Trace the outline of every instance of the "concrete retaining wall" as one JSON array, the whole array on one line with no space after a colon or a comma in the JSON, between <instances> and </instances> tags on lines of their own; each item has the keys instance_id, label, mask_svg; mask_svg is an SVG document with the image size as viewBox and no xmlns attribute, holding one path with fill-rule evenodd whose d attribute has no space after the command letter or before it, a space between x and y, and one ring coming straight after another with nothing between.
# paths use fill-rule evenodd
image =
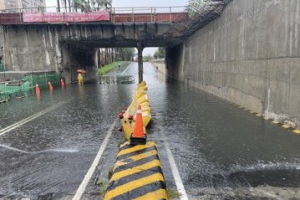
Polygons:
<instances>
[{"instance_id":1,"label":"concrete retaining wall","mask_svg":"<svg viewBox=\"0 0 300 200\"><path fill-rule=\"evenodd\" d=\"M150 63L153 64L156 68L158 71L159 72L164 75L167 75L167 70L165 62L161 61L154 61Z\"/></svg>"},{"instance_id":2,"label":"concrete retaining wall","mask_svg":"<svg viewBox=\"0 0 300 200\"><path fill-rule=\"evenodd\" d=\"M0 32L0 47L4 46L5 71L33 71L54 70L58 72L63 72L68 82L74 79L73 72L78 68L85 68L92 75L86 74L92 78L97 75L96 72L97 66L95 49L102 47L135 47L138 41L142 41L144 47L158 45L165 46L173 43L178 44L184 40L177 36L172 36L169 32L171 24L162 22L160 23L135 23L125 24L109 24L105 23L101 24L88 23L84 24L30 24L14 25L14 24L2 26ZM0 57L2 49L0 48ZM168 33L168 37L164 36Z\"/></svg>"},{"instance_id":3,"label":"concrete retaining wall","mask_svg":"<svg viewBox=\"0 0 300 200\"><path fill-rule=\"evenodd\" d=\"M261 113L274 119L281 121L288 121L292 124L300 126L300 22L300 0L233 0L225 9L220 18L215 20L191 36L183 45L167 50L168 74L191 85L243 106L256 112ZM175 57L177 59L176 63L169 62Z\"/></svg>"},{"instance_id":4,"label":"concrete retaining wall","mask_svg":"<svg viewBox=\"0 0 300 200\"><path fill-rule=\"evenodd\" d=\"M52 71L61 72L66 79L66 82L69 83L77 79L77 75L76 70L79 68L83 68L92 73L96 75L94 68L97 68L96 56L96 52L93 47L77 45L72 46L67 43L62 41L62 29L58 26L33 26L25 26L21 27L15 26L9 26L5 27L5 58L4 57L6 71ZM1 39L0 44L1 46ZM1 57L1 50L0 55Z\"/></svg>"},{"instance_id":5,"label":"concrete retaining wall","mask_svg":"<svg viewBox=\"0 0 300 200\"><path fill-rule=\"evenodd\" d=\"M53 70L58 71L62 70L61 63L61 48L59 42L58 33L56 29L51 29L32 26L33 27L15 27L5 27L5 39L4 43L5 53L5 65L7 71L34 71Z\"/></svg>"}]
</instances>

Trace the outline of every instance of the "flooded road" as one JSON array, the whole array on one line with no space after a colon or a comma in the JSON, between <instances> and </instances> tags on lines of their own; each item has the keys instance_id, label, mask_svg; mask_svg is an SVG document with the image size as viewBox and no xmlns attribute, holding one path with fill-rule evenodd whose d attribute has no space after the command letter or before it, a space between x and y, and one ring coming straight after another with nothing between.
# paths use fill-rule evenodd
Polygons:
<instances>
[{"instance_id":1,"label":"flooded road","mask_svg":"<svg viewBox=\"0 0 300 200\"><path fill-rule=\"evenodd\" d=\"M189 199L300 199L300 136L271 123L219 98L175 81L166 79L149 63L144 63L144 69L145 73L144 77L148 86L148 95L152 109L153 119L151 126L148 130L150 139L157 142L168 187L175 187L174 179L170 169L165 148L163 144L168 141ZM101 82L103 84L91 84L80 87L76 85L69 86L63 91L57 87L53 94L44 91L39 102L34 96L22 99L17 99L5 104L0 104L0 133L4 128L21 120L53 106L58 106L40 116L0 136L0 199L19 199L23 198L38 199L72 199L93 161L104 138L115 120L118 112L131 103L132 92L137 83L137 63L133 63L128 66L124 66L109 74L108 77L122 76L135 78L134 84L129 79L122 84L114 78ZM93 177L102 180L107 179L107 171L113 163L117 152L117 146L122 140L122 136L114 131ZM98 186L94 186L92 179L82 199L101 199Z\"/></svg>"}]
</instances>

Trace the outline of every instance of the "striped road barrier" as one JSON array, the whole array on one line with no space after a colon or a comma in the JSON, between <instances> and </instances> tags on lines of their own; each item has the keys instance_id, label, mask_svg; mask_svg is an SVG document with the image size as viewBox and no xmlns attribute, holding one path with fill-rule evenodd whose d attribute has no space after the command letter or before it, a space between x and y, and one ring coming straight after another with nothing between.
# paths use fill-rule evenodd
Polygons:
<instances>
[{"instance_id":1,"label":"striped road barrier","mask_svg":"<svg viewBox=\"0 0 300 200\"><path fill-rule=\"evenodd\" d=\"M155 142L148 141L145 145L137 145L133 146L129 144L129 142L124 143L120 148L115 165L114 164L113 174L111 178L105 195L104 200L122 200L126 199L147 200L167 200L168 198L165 181L162 170Z\"/></svg>"}]
</instances>

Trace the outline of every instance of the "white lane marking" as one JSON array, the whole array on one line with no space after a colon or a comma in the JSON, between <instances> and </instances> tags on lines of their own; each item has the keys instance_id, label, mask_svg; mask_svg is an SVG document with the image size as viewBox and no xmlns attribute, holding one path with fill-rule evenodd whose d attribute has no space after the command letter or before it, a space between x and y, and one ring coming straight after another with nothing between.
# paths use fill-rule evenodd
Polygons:
<instances>
[{"instance_id":1,"label":"white lane marking","mask_svg":"<svg viewBox=\"0 0 300 200\"><path fill-rule=\"evenodd\" d=\"M131 64L129 64L125 70L119 75L121 75L125 74L128 70Z\"/></svg>"},{"instance_id":2,"label":"white lane marking","mask_svg":"<svg viewBox=\"0 0 300 200\"><path fill-rule=\"evenodd\" d=\"M105 138L102 143L100 148L91 166L88 171L79 187L76 192L72 200L80 200L82 196L85 191L86 187L88 184L96 168L100 161L101 157L104 152L105 149L112 134L114 128L118 120L117 118L110 127L107 133Z\"/></svg>"},{"instance_id":3,"label":"white lane marking","mask_svg":"<svg viewBox=\"0 0 300 200\"><path fill-rule=\"evenodd\" d=\"M45 153L49 152L66 153L74 153L79 151L76 149L61 148L59 149L51 149L39 151L31 151L33 152L27 151L13 147L12 147L8 145L0 144L0 148L4 148L9 150L18 152L28 154L32 154Z\"/></svg>"},{"instance_id":4,"label":"white lane marking","mask_svg":"<svg viewBox=\"0 0 300 200\"><path fill-rule=\"evenodd\" d=\"M170 146L166 139L166 137L164 133L164 131L162 128L161 133L162 137L164 142L164 144L168 157L169 163L171 167L172 172L175 182L177 189L180 194L180 200L188 200L188 197L186 192L181 178L175 161L173 155L171 151Z\"/></svg>"},{"instance_id":5,"label":"white lane marking","mask_svg":"<svg viewBox=\"0 0 300 200\"><path fill-rule=\"evenodd\" d=\"M41 111L31 116L24 119L9 126L5 128L0 130L0 136L4 135L4 134L21 126L41 116L61 106L67 102L63 102L52 106L51 107Z\"/></svg>"}]
</instances>

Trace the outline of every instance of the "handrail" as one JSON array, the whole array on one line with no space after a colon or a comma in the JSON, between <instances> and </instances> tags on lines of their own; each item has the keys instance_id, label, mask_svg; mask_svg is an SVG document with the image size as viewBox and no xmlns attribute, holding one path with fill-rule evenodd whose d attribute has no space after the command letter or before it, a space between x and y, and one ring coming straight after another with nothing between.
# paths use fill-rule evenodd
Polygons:
<instances>
[{"instance_id":1,"label":"handrail","mask_svg":"<svg viewBox=\"0 0 300 200\"><path fill-rule=\"evenodd\" d=\"M174 6L168 7L165 6L161 7L119 7L111 8L111 10L106 10L110 14L110 19L101 21L110 21L113 23L121 23L144 22L167 22L184 21L188 19L187 6ZM0 24L14 24L31 23L31 21L25 20L23 15L26 13L27 18L33 12L33 17L38 18L35 16L42 15L49 16L53 13L59 13L63 16L56 22L61 23L65 23L70 22L63 18L64 14L73 13L83 14L83 13L87 14L97 11L85 12L80 11L76 12L72 9L70 10L74 12L44 12L48 9L37 7L31 7L33 8L0 10ZM47 21L40 21L43 23L52 22L47 19ZM56 7L47 7L52 8L56 9ZM38 11L33 9L41 9ZM36 23L38 22L32 21L32 23ZM17 12L12 12L10 11L19 11ZM78 21L71 21L72 23ZM62 7L60 10L64 10ZM66 11L71 11L67 9ZM31 11L27 13L26 11Z\"/></svg>"},{"instance_id":2,"label":"handrail","mask_svg":"<svg viewBox=\"0 0 300 200\"><path fill-rule=\"evenodd\" d=\"M20 8L2 9L1 8L0 13L23 13L28 11L31 12L50 12L48 11L55 12L53 11L58 12L58 7L54 6L50 6L52 7L34 7ZM167 9L171 10L176 9L182 9L182 11L186 10L187 8L187 6L172 6L166 7L168 6L164 6L160 7L112 7L106 10L109 11L116 11L120 10L121 11L127 11L150 10L154 10ZM70 13L76 12L80 13L82 12L79 7L78 9L77 7L77 11L75 7L71 7L63 8L65 7L60 7L60 10L67 13L72 12ZM100 10L104 10L106 9L102 9Z\"/></svg>"}]
</instances>

